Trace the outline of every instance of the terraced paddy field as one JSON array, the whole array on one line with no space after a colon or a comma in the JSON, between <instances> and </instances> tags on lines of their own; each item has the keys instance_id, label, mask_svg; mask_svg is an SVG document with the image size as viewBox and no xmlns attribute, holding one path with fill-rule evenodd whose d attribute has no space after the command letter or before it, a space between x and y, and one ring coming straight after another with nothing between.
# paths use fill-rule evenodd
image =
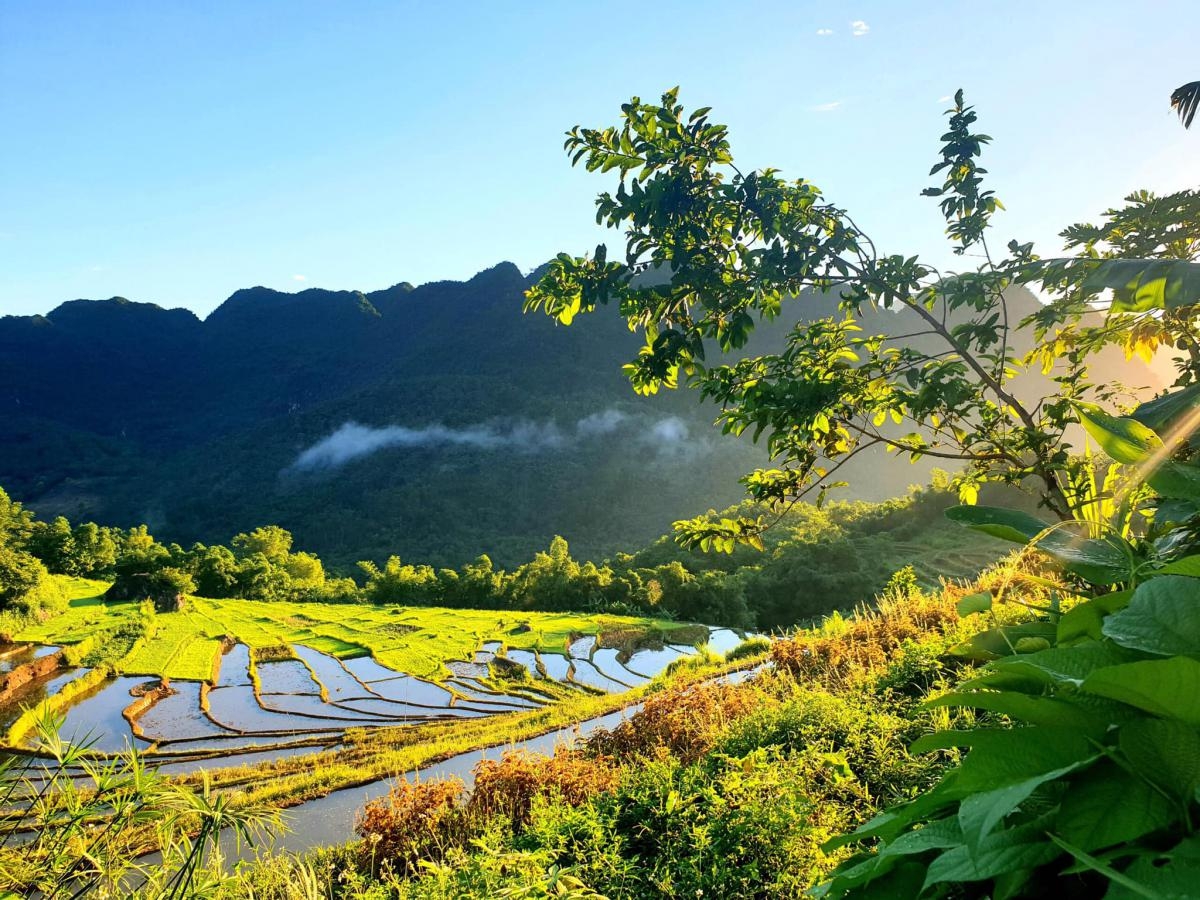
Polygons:
<instances>
[{"instance_id":1,"label":"terraced paddy field","mask_svg":"<svg viewBox=\"0 0 1200 900\"><path fill-rule=\"evenodd\" d=\"M64 648L60 667L26 686L0 709L0 727L7 747L37 749L30 733L36 715L49 711L65 716L60 733L69 740L90 742L95 753L111 753L133 746L180 771L190 762L209 768L219 758L339 748L379 728L421 728L498 716L513 716L640 688L672 662L706 645L722 653L742 640L732 631L643 618L409 607L254 602L189 598L181 612L153 613L137 603L110 603L101 599L106 583L64 578L72 597L68 611L14 635L13 658L29 659Z\"/></svg>"}]
</instances>

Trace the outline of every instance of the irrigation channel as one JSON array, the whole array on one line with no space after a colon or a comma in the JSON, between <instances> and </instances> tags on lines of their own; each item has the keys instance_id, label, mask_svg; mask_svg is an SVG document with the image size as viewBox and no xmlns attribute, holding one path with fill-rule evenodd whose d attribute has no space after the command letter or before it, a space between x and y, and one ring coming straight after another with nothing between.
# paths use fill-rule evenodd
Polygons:
<instances>
[{"instance_id":1,"label":"irrigation channel","mask_svg":"<svg viewBox=\"0 0 1200 900\"><path fill-rule=\"evenodd\" d=\"M179 775L337 749L346 730L481 717L539 707L554 702L546 682L586 692L620 693L646 683L676 659L698 652L696 647L666 643L629 651L599 646L594 635L574 641L564 654L505 649L496 643L484 644L471 660L447 661L448 677L439 683L388 670L370 657L340 659L304 646L293 646L294 659L254 663L244 644L228 649L214 683L172 682L167 690L143 677L122 676L106 680L67 702L61 736L72 741L88 741L95 752L113 753L137 746L146 761L164 774ZM296 852L352 839L355 815L367 801L387 795L393 779L383 779L304 802L285 811L288 831L276 837L272 849ZM599 729L611 727L641 707L635 705L505 746L468 751L403 775L407 778L459 777L469 786L478 761L514 748L547 753ZM42 701L88 673L86 669L55 671L23 686L14 700L0 706L0 728L7 729L27 705ZM707 646L720 654L734 648L744 636L729 629L707 629ZM503 692L491 676L498 667L522 666L529 675ZM31 647L3 663L8 668L47 656L57 648ZM249 858L255 851L234 846L231 835L222 848L227 859Z\"/></svg>"}]
</instances>

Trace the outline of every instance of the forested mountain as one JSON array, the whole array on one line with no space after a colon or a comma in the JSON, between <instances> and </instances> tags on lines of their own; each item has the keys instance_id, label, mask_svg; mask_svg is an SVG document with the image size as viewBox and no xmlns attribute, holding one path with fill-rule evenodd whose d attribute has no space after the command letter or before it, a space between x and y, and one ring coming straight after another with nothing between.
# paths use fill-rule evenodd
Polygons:
<instances>
[{"instance_id":1,"label":"forested mountain","mask_svg":"<svg viewBox=\"0 0 1200 900\"><path fill-rule=\"evenodd\" d=\"M40 513L126 525L147 522L161 539L219 541L267 521L294 531L298 544L341 566L394 553L436 564L458 564L486 551L502 564L518 561L562 533L580 558L598 558L660 535L675 519L734 503L743 496L737 477L768 462L763 448L720 434L710 426L715 412L686 391L636 398L619 369L637 350L637 341L616 313L600 312L578 327L561 328L545 316L520 314L528 279L508 262L461 282L447 281L371 292L311 290L290 294L259 287L237 291L203 321L188 311L119 299L66 302L46 316L0 317L0 484ZM876 499L894 495L927 476L928 468L880 455L857 469L854 496ZM806 319L831 312L831 300L808 297L791 306ZM790 320L786 315L755 340L776 344ZM901 316L877 312L880 331L908 328Z\"/></svg>"}]
</instances>

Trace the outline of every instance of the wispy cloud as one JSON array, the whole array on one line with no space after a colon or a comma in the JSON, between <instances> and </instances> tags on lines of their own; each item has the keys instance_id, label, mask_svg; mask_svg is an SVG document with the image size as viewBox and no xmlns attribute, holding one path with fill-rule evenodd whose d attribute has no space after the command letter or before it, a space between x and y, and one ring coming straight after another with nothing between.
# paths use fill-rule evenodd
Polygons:
<instances>
[{"instance_id":1,"label":"wispy cloud","mask_svg":"<svg viewBox=\"0 0 1200 900\"><path fill-rule=\"evenodd\" d=\"M810 107L810 111L820 113L831 112L837 110L842 104L841 100L820 104Z\"/></svg>"},{"instance_id":2,"label":"wispy cloud","mask_svg":"<svg viewBox=\"0 0 1200 900\"><path fill-rule=\"evenodd\" d=\"M938 103L944 103L949 102L953 99L951 95L946 95L939 98Z\"/></svg>"},{"instance_id":3,"label":"wispy cloud","mask_svg":"<svg viewBox=\"0 0 1200 900\"><path fill-rule=\"evenodd\" d=\"M630 441L650 451L654 457L663 461L709 452L712 443L704 436L692 436L686 423L675 416L660 417L628 414L614 407L589 414L564 428L554 421L537 422L525 420L496 421L457 428L437 423L413 427L398 425L371 427L350 420L300 452L285 472L331 470L388 448L462 448L479 451L530 453L562 452L578 446L612 438Z\"/></svg>"},{"instance_id":4,"label":"wispy cloud","mask_svg":"<svg viewBox=\"0 0 1200 900\"><path fill-rule=\"evenodd\" d=\"M869 26L864 20L855 20L850 23L851 32L854 37L860 37L866 35L869 31Z\"/></svg>"},{"instance_id":5,"label":"wispy cloud","mask_svg":"<svg viewBox=\"0 0 1200 900\"><path fill-rule=\"evenodd\" d=\"M833 30L828 28L820 28L815 32L819 36L828 36L833 34Z\"/></svg>"},{"instance_id":6,"label":"wispy cloud","mask_svg":"<svg viewBox=\"0 0 1200 900\"><path fill-rule=\"evenodd\" d=\"M300 274L293 274L291 277L293 281L300 282L304 282L308 280L306 275Z\"/></svg>"}]
</instances>

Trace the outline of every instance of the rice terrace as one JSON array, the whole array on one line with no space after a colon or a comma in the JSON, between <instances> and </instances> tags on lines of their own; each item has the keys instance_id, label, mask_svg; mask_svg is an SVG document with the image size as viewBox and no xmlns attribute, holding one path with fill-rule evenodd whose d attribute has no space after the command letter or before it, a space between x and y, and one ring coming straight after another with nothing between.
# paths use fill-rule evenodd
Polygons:
<instances>
[{"instance_id":1,"label":"rice terrace","mask_svg":"<svg viewBox=\"0 0 1200 900\"><path fill-rule=\"evenodd\" d=\"M117 752L135 744L150 753L211 755L220 749L244 751L278 743L335 743L346 730L428 723L537 709L568 698L622 692L645 684L672 661L694 653L696 644L714 644L723 652L742 639L732 631L643 618L547 613L515 613L429 608L219 600L188 597L184 610L156 613L144 603L104 601L105 582L70 579L70 607L63 614L11 636L17 644L32 643L24 652L44 656L58 646L75 665L68 676L55 671L53 689L35 706L19 694L1 708L10 746L26 744L32 724L49 709L65 715L64 737L88 741L96 752ZM89 656L133 622L145 619L138 639L109 666L88 667Z\"/></svg>"}]
</instances>

